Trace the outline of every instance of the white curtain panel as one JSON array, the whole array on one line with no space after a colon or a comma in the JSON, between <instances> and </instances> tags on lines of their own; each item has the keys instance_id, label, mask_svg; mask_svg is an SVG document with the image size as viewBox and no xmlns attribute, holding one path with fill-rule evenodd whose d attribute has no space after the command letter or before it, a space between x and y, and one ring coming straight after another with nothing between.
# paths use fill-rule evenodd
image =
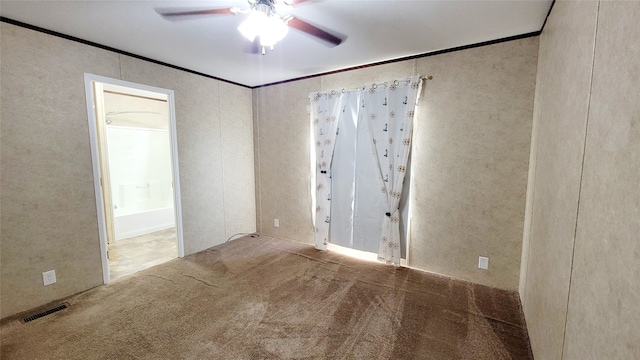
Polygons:
<instances>
[{"instance_id":1,"label":"white curtain panel","mask_svg":"<svg viewBox=\"0 0 640 360\"><path fill-rule=\"evenodd\" d=\"M354 195L357 148L356 134L358 130L358 115L360 107L361 92L350 91L345 94L344 105L344 110L339 122L331 168L331 190L332 194L331 207L331 221L329 231L329 242L336 245L361 250L366 250L355 245L353 241L354 213ZM377 253L377 245L374 250L368 250Z\"/></svg>"},{"instance_id":2,"label":"white curtain panel","mask_svg":"<svg viewBox=\"0 0 640 360\"><path fill-rule=\"evenodd\" d=\"M310 94L311 106L310 118L312 123L312 129L314 137L314 143L316 158L316 208L314 214L314 221L315 233L314 240L316 249L326 250L329 236L329 226L331 219L331 166L338 124L343 110L343 93L334 91L330 93L324 93L316 92Z\"/></svg>"},{"instance_id":3,"label":"white curtain panel","mask_svg":"<svg viewBox=\"0 0 640 360\"><path fill-rule=\"evenodd\" d=\"M401 258L400 239L400 212L399 207L411 146L411 138L418 97L421 89L421 79L417 76L413 76L407 81L400 82L396 81L386 86L366 85L362 100L362 116L367 120L370 139L378 165L376 177L371 179L371 183L378 184L378 191L386 196L386 209L382 222L382 227L379 239L378 259L399 267Z\"/></svg>"},{"instance_id":4,"label":"white curtain panel","mask_svg":"<svg viewBox=\"0 0 640 360\"><path fill-rule=\"evenodd\" d=\"M358 127L355 140L357 144L356 149L356 165L354 183L355 187L353 208L354 212L353 235L353 248L360 250L377 254L379 247L379 241L382 228L383 219L388 208L386 194L381 191L381 185L378 179L380 173L377 153L372 145L370 124L366 116L361 98L358 117Z\"/></svg>"},{"instance_id":5,"label":"white curtain panel","mask_svg":"<svg viewBox=\"0 0 640 360\"><path fill-rule=\"evenodd\" d=\"M387 201L386 194L380 191L380 185L376 178L380 175L378 161L371 140L368 121L363 115L362 106L362 99L363 91L351 91L339 124L331 168L332 174L331 178L332 184L331 220L329 232L329 242L341 246L372 253L377 254L379 249L379 240L382 229L382 224L387 208Z\"/></svg>"},{"instance_id":6,"label":"white curtain panel","mask_svg":"<svg viewBox=\"0 0 640 360\"><path fill-rule=\"evenodd\" d=\"M310 94L316 166L316 207L314 212L315 240L316 248L325 250L328 242L345 247L376 253L381 261L399 266L402 252L401 229L403 217L407 216L405 177L407 173L414 117L422 82L418 75L407 79L378 85L368 84L362 89L338 93L314 93Z\"/></svg>"}]
</instances>

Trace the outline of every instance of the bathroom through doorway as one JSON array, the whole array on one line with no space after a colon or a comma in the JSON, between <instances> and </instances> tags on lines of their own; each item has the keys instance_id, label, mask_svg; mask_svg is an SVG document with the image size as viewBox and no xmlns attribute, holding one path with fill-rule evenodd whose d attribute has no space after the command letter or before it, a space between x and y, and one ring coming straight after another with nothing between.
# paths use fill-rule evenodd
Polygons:
<instances>
[{"instance_id":1,"label":"bathroom through doorway","mask_svg":"<svg viewBox=\"0 0 640 360\"><path fill-rule=\"evenodd\" d=\"M177 170L177 147L175 141L175 117L173 113L173 91L160 89L87 75L84 80L92 98L87 96L88 108L91 100L91 109L89 118L94 166L94 178L97 172L96 196L101 230L101 248L103 252L104 283L162 263L183 255L179 192Z\"/></svg>"}]
</instances>

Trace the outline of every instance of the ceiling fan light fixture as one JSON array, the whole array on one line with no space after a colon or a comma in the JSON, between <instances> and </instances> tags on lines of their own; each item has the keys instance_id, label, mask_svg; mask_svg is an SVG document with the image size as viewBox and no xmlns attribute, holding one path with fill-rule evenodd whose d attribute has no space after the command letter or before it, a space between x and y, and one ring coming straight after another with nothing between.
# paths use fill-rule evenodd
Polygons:
<instances>
[{"instance_id":1,"label":"ceiling fan light fixture","mask_svg":"<svg viewBox=\"0 0 640 360\"><path fill-rule=\"evenodd\" d=\"M268 15L265 12L253 10L249 15L247 19L241 23L238 29L242 35L250 41L254 41L256 37L259 37L261 46L266 47L270 47L285 37L288 32L288 27L278 16L272 15Z\"/></svg>"}]
</instances>

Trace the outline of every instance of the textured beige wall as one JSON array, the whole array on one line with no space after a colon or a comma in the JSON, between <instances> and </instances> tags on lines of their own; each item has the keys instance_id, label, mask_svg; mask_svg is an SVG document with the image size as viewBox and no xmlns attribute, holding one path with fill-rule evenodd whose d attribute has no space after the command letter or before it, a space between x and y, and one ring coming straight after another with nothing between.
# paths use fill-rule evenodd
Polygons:
<instances>
[{"instance_id":1,"label":"textured beige wall","mask_svg":"<svg viewBox=\"0 0 640 360\"><path fill-rule=\"evenodd\" d=\"M640 76L640 50L637 39L640 35L640 3L621 1L593 1L573 2L557 1L541 37L540 62L544 63L536 99L536 108L540 107L538 149L531 207L528 262L523 305L535 358L545 359L636 359L640 351L640 331L637 325L640 321L640 241L640 124L637 80Z\"/></svg>"},{"instance_id":2,"label":"textured beige wall","mask_svg":"<svg viewBox=\"0 0 640 360\"><path fill-rule=\"evenodd\" d=\"M519 40L435 56L417 60L418 73L434 75L434 80L427 82L422 100L419 105L419 119L414 139L411 237L408 264L422 269L477 283L512 290L518 289L521 249L537 60L538 38L528 38ZM489 257L489 271L481 270L477 267L479 255Z\"/></svg>"},{"instance_id":3,"label":"textured beige wall","mask_svg":"<svg viewBox=\"0 0 640 360\"><path fill-rule=\"evenodd\" d=\"M223 157L222 161L224 186L224 199L225 239L237 233L250 233L256 231L256 210L254 168L252 90L223 82L219 82L220 92L221 141Z\"/></svg>"},{"instance_id":4,"label":"textured beige wall","mask_svg":"<svg viewBox=\"0 0 640 360\"><path fill-rule=\"evenodd\" d=\"M512 290L517 289L521 251L521 245L538 46L538 38L529 38L495 45L333 74L254 90L257 165L256 170L260 226L265 233L313 243L309 188L309 145L308 94L312 91L362 87L366 83L407 77L417 72L423 75L433 75L434 79L427 82L419 109L414 143L413 168L413 217L409 265L462 279ZM490 256L490 271L478 271L477 266L478 255ZM280 218L280 228L273 228L273 218Z\"/></svg>"},{"instance_id":5,"label":"textured beige wall","mask_svg":"<svg viewBox=\"0 0 640 360\"><path fill-rule=\"evenodd\" d=\"M1 110L2 115L1 166L1 199L3 207L1 217L1 318L102 284L102 275L83 76L84 72L175 90L180 179L181 183L185 252L189 254L223 242L233 232L255 232L255 202L253 162L251 90L40 33L1 23ZM41 272L56 269L58 283L44 288Z\"/></svg>"},{"instance_id":6,"label":"textured beige wall","mask_svg":"<svg viewBox=\"0 0 640 360\"><path fill-rule=\"evenodd\" d=\"M579 206L564 353L564 359L637 359L640 355L640 89L640 1L600 1L598 23L582 183Z\"/></svg>"},{"instance_id":7,"label":"textured beige wall","mask_svg":"<svg viewBox=\"0 0 640 360\"><path fill-rule=\"evenodd\" d=\"M526 203L523 230L522 251L518 291L522 302L524 302L524 296L526 288L526 279L529 251L529 243L531 224L531 213L533 209L533 200L535 175L539 134L540 131L539 122L541 111L540 101L536 102L534 101L533 118L531 134L528 175L527 182ZM539 44L536 79L535 98L539 98L543 87L542 80L542 76L545 70L544 66L545 62L541 60L546 57L546 42L542 40L546 34L541 34L539 40Z\"/></svg>"},{"instance_id":8,"label":"textured beige wall","mask_svg":"<svg viewBox=\"0 0 640 360\"><path fill-rule=\"evenodd\" d=\"M538 359L559 359L562 352L563 336L566 316L575 228L587 116L591 68L593 57L593 38L595 31L597 2L559 2L555 5L542 36L541 48L545 49L538 61L544 63L539 85L540 89L535 105L540 107L538 122L539 128L533 187L531 222L529 238L528 269L525 288L524 306L534 353Z\"/></svg>"},{"instance_id":9,"label":"textured beige wall","mask_svg":"<svg viewBox=\"0 0 640 360\"><path fill-rule=\"evenodd\" d=\"M110 77L119 76L117 55L112 53L6 24L0 23L1 68L2 75L0 111L2 115L0 150L2 212L1 217L1 318L102 284L102 275L92 167L89 142L83 71ZM57 284L45 287L42 282L42 272L56 269Z\"/></svg>"},{"instance_id":10,"label":"textured beige wall","mask_svg":"<svg viewBox=\"0 0 640 360\"><path fill-rule=\"evenodd\" d=\"M320 77L299 81L261 88L254 90L255 102L255 126L258 156L256 169L258 173L260 197L257 201L259 209L261 222L258 226L263 233L309 243L313 243L313 229L311 213L310 172L310 148L309 93L320 89ZM280 227L274 227L274 218L280 219Z\"/></svg>"}]
</instances>

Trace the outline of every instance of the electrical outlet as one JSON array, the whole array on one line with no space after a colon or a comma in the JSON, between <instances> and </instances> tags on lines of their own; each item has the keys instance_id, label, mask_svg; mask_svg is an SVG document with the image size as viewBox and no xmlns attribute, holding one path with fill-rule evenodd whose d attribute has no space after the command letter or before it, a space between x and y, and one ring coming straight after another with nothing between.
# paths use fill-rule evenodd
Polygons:
<instances>
[{"instance_id":1,"label":"electrical outlet","mask_svg":"<svg viewBox=\"0 0 640 360\"><path fill-rule=\"evenodd\" d=\"M274 225L275 227L279 227L279 219L274 219Z\"/></svg>"},{"instance_id":2,"label":"electrical outlet","mask_svg":"<svg viewBox=\"0 0 640 360\"><path fill-rule=\"evenodd\" d=\"M486 270L488 270L489 264L489 258L481 256L479 258L478 264L478 268Z\"/></svg>"},{"instance_id":3,"label":"electrical outlet","mask_svg":"<svg viewBox=\"0 0 640 360\"><path fill-rule=\"evenodd\" d=\"M51 270L42 273L44 286L50 285L56 283L56 277L55 270Z\"/></svg>"}]
</instances>

